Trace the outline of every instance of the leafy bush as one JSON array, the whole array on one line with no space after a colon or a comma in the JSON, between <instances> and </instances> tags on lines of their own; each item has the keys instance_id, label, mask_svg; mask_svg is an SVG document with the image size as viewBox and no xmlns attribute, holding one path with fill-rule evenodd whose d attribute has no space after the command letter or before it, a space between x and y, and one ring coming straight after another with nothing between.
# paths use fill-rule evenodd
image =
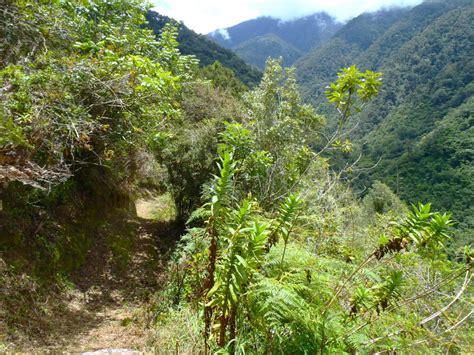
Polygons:
<instances>
[{"instance_id":1,"label":"leafy bush","mask_svg":"<svg viewBox=\"0 0 474 355\"><path fill-rule=\"evenodd\" d=\"M144 21L144 8L140 1L99 1L92 3L57 2L51 4L26 1L9 7L7 12L18 25L11 36L7 37L4 66L0 72L0 79L3 92L1 99L2 136L0 150L1 158L14 166L10 169L21 173L10 173L6 178L19 179L25 182L48 180L49 175L37 165L68 175L89 164L103 164L119 170L122 164L132 165L128 158L134 150L144 146L150 139L150 133L159 129L165 119L177 115L176 99L180 83L190 78L192 68L195 63L192 58L180 56L177 49L176 32L171 26L165 28L159 41L155 40L154 35L150 31L139 27ZM28 42L24 45L16 38L31 28L39 32L34 34L41 46ZM16 54L25 56L28 60L19 60ZM37 169L28 169L24 166L34 165Z\"/></svg>"},{"instance_id":2,"label":"leafy bush","mask_svg":"<svg viewBox=\"0 0 474 355\"><path fill-rule=\"evenodd\" d=\"M362 203L364 211L367 215L367 218L373 217L377 214L384 214L390 212L396 215L401 214L404 210L404 205L397 196L391 191L389 187L379 181L375 181L374 183L363 200Z\"/></svg>"}]
</instances>

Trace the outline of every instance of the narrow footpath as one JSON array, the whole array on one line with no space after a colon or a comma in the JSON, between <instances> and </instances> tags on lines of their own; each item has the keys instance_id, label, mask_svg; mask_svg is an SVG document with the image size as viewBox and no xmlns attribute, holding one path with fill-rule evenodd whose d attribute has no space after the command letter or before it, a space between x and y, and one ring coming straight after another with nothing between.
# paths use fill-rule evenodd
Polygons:
<instances>
[{"instance_id":1,"label":"narrow footpath","mask_svg":"<svg viewBox=\"0 0 474 355\"><path fill-rule=\"evenodd\" d=\"M47 322L46 331L31 338L20 344L15 344L15 350L30 352L48 352L55 351L80 353L89 352L122 352L126 350L145 351L150 349L147 341L150 330L147 326L153 316L148 310L154 294L163 284L167 259L182 231L170 218L169 208L159 196L136 201L137 217L125 222L133 235L131 251L125 269L120 270L112 260L111 251L105 252L99 245L89 253L88 258L76 276L75 286L69 290L61 293L61 299L54 300L58 303Z\"/></svg>"}]
</instances>

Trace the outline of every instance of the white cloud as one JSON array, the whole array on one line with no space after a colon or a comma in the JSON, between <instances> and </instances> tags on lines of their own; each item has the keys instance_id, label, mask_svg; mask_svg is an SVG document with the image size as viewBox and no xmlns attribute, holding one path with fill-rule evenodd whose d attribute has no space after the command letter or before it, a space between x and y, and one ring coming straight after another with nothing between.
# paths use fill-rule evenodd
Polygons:
<instances>
[{"instance_id":1,"label":"white cloud","mask_svg":"<svg viewBox=\"0 0 474 355\"><path fill-rule=\"evenodd\" d=\"M227 30L223 28L218 29L217 31L222 37L223 38L227 40L231 39L230 38L230 36Z\"/></svg>"},{"instance_id":2,"label":"white cloud","mask_svg":"<svg viewBox=\"0 0 474 355\"><path fill-rule=\"evenodd\" d=\"M200 33L207 33L220 28L229 27L238 23L261 16L270 16L286 20L320 11L325 11L340 20L346 20L367 11L374 11L383 7L394 6L406 6L419 4L423 0L295 0L177 0L152 0L156 11L183 22L192 29Z\"/></svg>"}]
</instances>

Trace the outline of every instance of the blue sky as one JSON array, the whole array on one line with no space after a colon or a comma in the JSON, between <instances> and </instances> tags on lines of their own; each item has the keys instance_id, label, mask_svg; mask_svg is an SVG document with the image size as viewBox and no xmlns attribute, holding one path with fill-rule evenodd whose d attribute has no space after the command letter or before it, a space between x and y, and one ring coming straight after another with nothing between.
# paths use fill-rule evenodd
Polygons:
<instances>
[{"instance_id":1,"label":"blue sky","mask_svg":"<svg viewBox=\"0 0 474 355\"><path fill-rule=\"evenodd\" d=\"M342 21L347 20L364 12L377 10L384 7L417 5L423 0L151 0L158 12L183 22L187 26L199 33L207 33L220 28L229 27L238 23L261 16L270 16L286 20L311 14L320 11L325 11Z\"/></svg>"}]
</instances>

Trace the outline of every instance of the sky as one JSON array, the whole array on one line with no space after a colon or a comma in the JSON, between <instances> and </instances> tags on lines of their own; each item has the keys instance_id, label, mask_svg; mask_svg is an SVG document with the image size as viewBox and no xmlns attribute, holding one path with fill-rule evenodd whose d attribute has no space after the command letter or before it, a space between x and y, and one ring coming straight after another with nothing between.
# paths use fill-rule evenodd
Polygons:
<instances>
[{"instance_id":1,"label":"sky","mask_svg":"<svg viewBox=\"0 0 474 355\"><path fill-rule=\"evenodd\" d=\"M423 0L150 0L155 5L154 10L162 14L183 22L188 27L199 33L205 34L217 29L230 27L241 22L262 16L270 16L284 20L288 20L321 11L325 11L339 20L344 21L368 11L374 11L384 7L417 5Z\"/></svg>"}]
</instances>

